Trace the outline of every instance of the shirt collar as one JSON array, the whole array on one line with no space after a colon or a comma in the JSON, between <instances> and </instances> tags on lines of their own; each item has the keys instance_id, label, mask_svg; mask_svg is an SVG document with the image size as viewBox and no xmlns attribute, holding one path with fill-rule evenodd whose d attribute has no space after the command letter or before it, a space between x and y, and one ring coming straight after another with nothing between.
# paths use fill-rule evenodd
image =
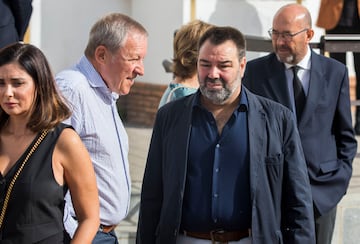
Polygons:
<instances>
[{"instance_id":1,"label":"shirt collar","mask_svg":"<svg viewBox=\"0 0 360 244\"><path fill-rule=\"evenodd\" d=\"M105 82L100 75L96 70L92 64L84 54L79 61L79 66L82 71L88 75L85 76L90 77L89 82L89 84L93 87L107 87Z\"/></svg>"},{"instance_id":2,"label":"shirt collar","mask_svg":"<svg viewBox=\"0 0 360 244\"><path fill-rule=\"evenodd\" d=\"M111 91L107 86L105 82L100 75L96 70L92 64L84 54L80 59L79 64L79 70L80 68L83 73L86 73L86 77L88 77L88 81L91 87L96 88L101 88L102 91L109 96L111 96L113 100L117 100L119 97L119 95Z\"/></svg>"}]
</instances>

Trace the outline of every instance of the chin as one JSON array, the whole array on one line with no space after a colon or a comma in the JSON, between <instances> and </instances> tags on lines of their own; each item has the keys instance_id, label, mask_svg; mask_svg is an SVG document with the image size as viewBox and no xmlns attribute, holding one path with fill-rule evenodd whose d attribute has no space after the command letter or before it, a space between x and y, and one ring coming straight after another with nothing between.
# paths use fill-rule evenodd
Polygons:
<instances>
[{"instance_id":1,"label":"chin","mask_svg":"<svg viewBox=\"0 0 360 244\"><path fill-rule=\"evenodd\" d=\"M130 89L126 89L128 90L120 90L118 94L121 95L128 95L130 91Z\"/></svg>"}]
</instances>

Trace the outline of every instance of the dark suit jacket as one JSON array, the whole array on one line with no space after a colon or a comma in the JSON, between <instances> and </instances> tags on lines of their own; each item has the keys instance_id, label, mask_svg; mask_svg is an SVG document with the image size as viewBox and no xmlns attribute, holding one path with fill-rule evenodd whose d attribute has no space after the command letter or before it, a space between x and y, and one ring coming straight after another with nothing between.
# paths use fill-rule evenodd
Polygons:
<instances>
[{"instance_id":1,"label":"dark suit jacket","mask_svg":"<svg viewBox=\"0 0 360 244\"><path fill-rule=\"evenodd\" d=\"M1 48L11 43L23 40L25 33L29 23L32 11L32 0L0 0L0 48Z\"/></svg>"},{"instance_id":2,"label":"dark suit jacket","mask_svg":"<svg viewBox=\"0 0 360 244\"><path fill-rule=\"evenodd\" d=\"M249 103L248 118L250 161L250 186L252 210L252 226L253 244L285 243L289 244L296 243L315 243L312 202L309 182L300 140L292 114L287 108L268 99L262 98L246 91ZM160 108L157 115L154 127L143 181L137 238L137 243L162 244L174 244L179 231L186 175L189 140L191 129L192 106L196 93L167 104Z\"/></svg>"},{"instance_id":3,"label":"dark suit jacket","mask_svg":"<svg viewBox=\"0 0 360 244\"><path fill-rule=\"evenodd\" d=\"M322 214L326 213L336 206L346 192L352 173L352 163L357 151L357 143L354 136L350 106L349 85L348 73L346 67L342 64L332 59L311 52L311 68L309 90L301 120L299 121L298 128L307 165L312 189L314 203L318 211ZM268 55L248 62L243 80L243 84L250 90L257 94L270 98L286 106L291 109L291 103L285 75L285 67L283 63L279 62L275 54L272 53Z\"/></svg>"}]
</instances>

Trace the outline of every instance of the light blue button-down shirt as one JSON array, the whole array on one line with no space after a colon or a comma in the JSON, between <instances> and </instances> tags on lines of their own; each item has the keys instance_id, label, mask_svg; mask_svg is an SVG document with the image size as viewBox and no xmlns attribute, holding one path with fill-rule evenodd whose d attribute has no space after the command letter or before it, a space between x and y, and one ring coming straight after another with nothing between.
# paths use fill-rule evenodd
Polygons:
<instances>
[{"instance_id":1,"label":"light blue button-down shirt","mask_svg":"<svg viewBox=\"0 0 360 244\"><path fill-rule=\"evenodd\" d=\"M69 102L73 114L65 123L71 124L80 136L91 156L92 162L96 173L100 204L100 222L104 225L114 225L119 223L128 213L130 197L131 185L128 160L128 136L118 113L116 103L118 95L110 91L101 77L94 68L87 58L84 55L77 64L71 69L60 72L56 77L57 83L62 93ZM72 218L66 214L75 215L68 193L67 195L64 220L67 231L72 235L77 225L71 222Z\"/></svg>"}]
</instances>

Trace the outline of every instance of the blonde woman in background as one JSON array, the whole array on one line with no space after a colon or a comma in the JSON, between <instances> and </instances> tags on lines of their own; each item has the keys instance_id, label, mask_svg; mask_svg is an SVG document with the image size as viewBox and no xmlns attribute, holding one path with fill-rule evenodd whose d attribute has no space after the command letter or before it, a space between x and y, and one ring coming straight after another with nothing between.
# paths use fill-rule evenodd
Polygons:
<instances>
[{"instance_id":1,"label":"blonde woman in background","mask_svg":"<svg viewBox=\"0 0 360 244\"><path fill-rule=\"evenodd\" d=\"M172 67L174 78L165 91L159 103L159 108L169 102L179 98L196 92L199 86L197 75L197 45L199 39L204 32L212 26L211 25L200 20L194 20L183 26L175 33L173 47L174 55Z\"/></svg>"}]
</instances>

